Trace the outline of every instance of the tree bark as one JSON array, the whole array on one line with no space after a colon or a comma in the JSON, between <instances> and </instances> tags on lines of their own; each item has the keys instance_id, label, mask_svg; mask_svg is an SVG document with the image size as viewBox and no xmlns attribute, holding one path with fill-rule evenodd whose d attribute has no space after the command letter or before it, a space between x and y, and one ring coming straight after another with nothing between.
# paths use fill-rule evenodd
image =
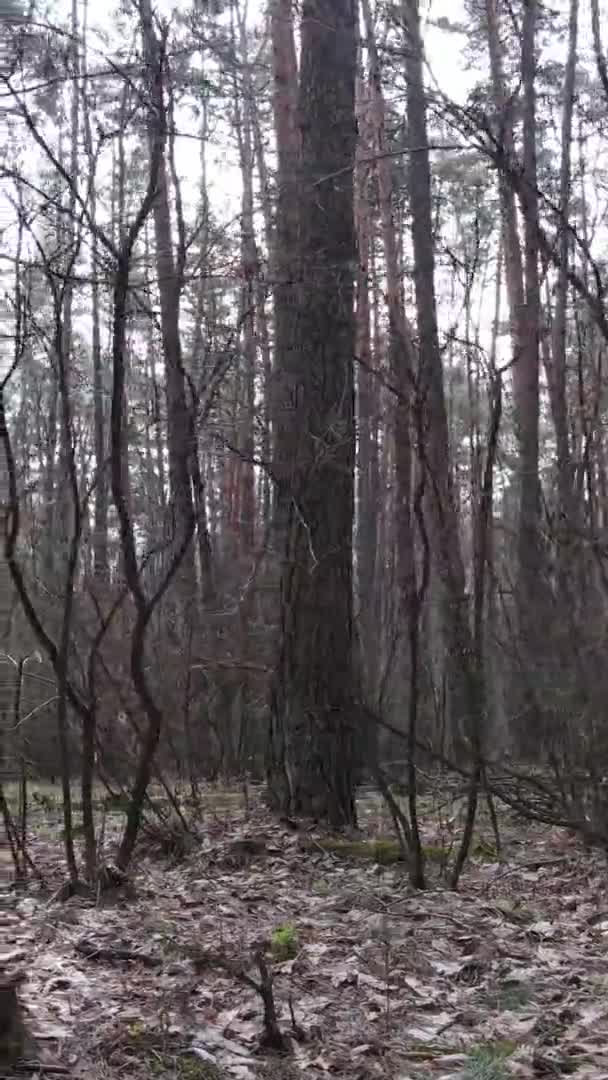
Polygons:
<instances>
[{"instance_id":1,"label":"tree bark","mask_svg":"<svg viewBox=\"0 0 608 1080\"><path fill-rule=\"evenodd\" d=\"M281 405L275 413L274 473L277 484L276 510L284 537L281 577L281 643L271 703L273 763L268 779L276 803L289 812L313 816L337 827L354 823L354 709L356 698L353 665L352 540L354 504L354 406L353 361L355 344L354 297L355 242L353 212L353 176L355 149L356 0L305 0L302 11L299 107L301 154L299 197L299 279L289 320L277 296L277 326L283 317L292 337L277 342L277 368ZM277 232L283 241L288 223L277 221Z\"/></svg>"},{"instance_id":2,"label":"tree bark","mask_svg":"<svg viewBox=\"0 0 608 1080\"><path fill-rule=\"evenodd\" d=\"M359 136L355 191L355 216L358 242L359 268L356 290L357 341L356 345L357 467L356 564L356 595L358 604L359 644L363 674L363 685L366 698L375 705L379 691L381 650L378 632L377 601L380 585L377 577L380 485L379 480L379 454L377 431L379 409L378 392L379 381L372 369L370 278L370 259L373 231L372 193L371 189L372 167L364 159L372 150L369 98L364 84L360 80L358 88L358 122ZM372 734L376 742L378 731Z\"/></svg>"}]
</instances>

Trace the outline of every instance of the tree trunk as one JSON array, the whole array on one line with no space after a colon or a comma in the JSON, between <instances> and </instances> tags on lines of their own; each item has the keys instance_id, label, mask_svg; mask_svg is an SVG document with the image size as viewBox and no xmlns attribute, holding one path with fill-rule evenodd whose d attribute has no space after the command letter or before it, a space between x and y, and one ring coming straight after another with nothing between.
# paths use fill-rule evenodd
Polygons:
<instances>
[{"instance_id":1,"label":"tree trunk","mask_svg":"<svg viewBox=\"0 0 608 1080\"><path fill-rule=\"evenodd\" d=\"M256 329L256 283L259 277L259 257L255 235L254 214L254 160L251 99L253 91L249 68L246 18L237 0L232 1L237 24L238 42L234 44L242 67L242 86L236 76L234 82L234 102L235 124L240 162L242 188L241 209L241 266L242 284L240 302L240 315L242 331L244 367L243 375L244 399L241 403L238 446L241 457L238 464L240 495L240 510L239 533L241 553L247 559L251 558L255 541L255 478L253 462L254 447L255 374L257 352Z\"/></svg>"},{"instance_id":2,"label":"tree trunk","mask_svg":"<svg viewBox=\"0 0 608 1080\"><path fill-rule=\"evenodd\" d=\"M554 411L557 447L558 515L558 570L562 596L565 601L573 593L568 587L569 565L571 554L572 529L576 527L572 463L569 444L567 390L566 336L570 239L568 231L571 195L571 158L572 126L576 73L579 0L571 0L570 7L568 55L564 80L561 143L559 245L559 266L556 286L552 333L552 379L554 391Z\"/></svg>"},{"instance_id":3,"label":"tree trunk","mask_svg":"<svg viewBox=\"0 0 608 1080\"><path fill-rule=\"evenodd\" d=\"M353 362L355 344L354 299L355 243L353 213L353 176L355 149L356 0L305 0L302 12L299 111L302 138L299 198L300 264L295 306L291 306L290 339L277 341L277 379L281 402L275 413L274 473L278 488L276 506L284 538L281 578L281 643L271 702L274 770L269 771L270 790L277 804L287 811L313 816L337 827L354 823L354 707L357 699L353 667L352 542L354 502L354 407ZM277 325L286 314L278 296ZM282 242L285 222L276 228Z\"/></svg>"},{"instance_id":4,"label":"tree trunk","mask_svg":"<svg viewBox=\"0 0 608 1080\"><path fill-rule=\"evenodd\" d=\"M388 150L385 123L385 104L382 85L380 64L369 0L362 0L370 69L371 115L374 134L374 152L386 277L386 301L389 319L389 336L388 357L392 381L399 395L394 407L394 427L396 498L395 515L398 583L400 595L400 617L408 621L415 605L416 586L412 498L413 467L412 452L412 412L415 360L412 331L406 319L399 251L394 217L393 166Z\"/></svg>"},{"instance_id":5,"label":"tree trunk","mask_svg":"<svg viewBox=\"0 0 608 1080\"><path fill-rule=\"evenodd\" d=\"M441 355L439 345L435 293L431 178L425 105L422 44L417 0L402 0L403 21L408 38L406 52L408 138L416 150L409 159L409 187L419 351L418 393L415 408L418 432L418 449L427 473L427 507L430 521L429 538L442 589L442 611L443 635L449 658L448 674L452 720L456 736L476 744L481 738L483 706L482 678L474 663L463 562L450 463L448 426Z\"/></svg>"},{"instance_id":6,"label":"tree trunk","mask_svg":"<svg viewBox=\"0 0 608 1080\"><path fill-rule=\"evenodd\" d=\"M100 301L99 277L102 265L99 256L99 239L94 229L91 236L92 304L92 348L93 370L94 432L96 479L94 498L93 553L93 572L96 579L108 581L109 576L108 545L108 478L106 442L106 419L104 374L101 342ZM93 145L88 96L83 94L83 121L85 144L90 169L94 172L96 168ZM85 0L84 13L82 70L85 81L88 75L86 37L89 0ZM91 223L95 226L97 222L96 176L93 175L89 193Z\"/></svg>"},{"instance_id":7,"label":"tree trunk","mask_svg":"<svg viewBox=\"0 0 608 1080\"><path fill-rule=\"evenodd\" d=\"M192 523L196 520L193 499L191 477L191 456L194 439L192 411L187 404L179 320L183 270L180 251L176 260L173 248L166 155L162 154L153 214L156 249L156 263L161 313L161 328L166 379L169 473L174 512L172 524L174 550L179 548L185 536L192 532ZM164 42L157 38L154 28L150 0L140 0L139 6L143 45L150 96L150 104L148 124L150 146L159 135L164 141L167 130L167 110L164 93ZM182 601L189 603L196 595L196 580L193 547L190 546L178 577Z\"/></svg>"},{"instance_id":8,"label":"tree trunk","mask_svg":"<svg viewBox=\"0 0 608 1080\"><path fill-rule=\"evenodd\" d=\"M371 179L371 167L363 158L371 152L371 134L369 130L369 103L364 86L360 83L358 89L359 158L356 171L355 215L358 241L359 269L356 293L357 339L356 401L357 407L357 475L358 481L356 531L356 593L358 608L359 640L365 697L376 705L379 688L381 654L376 606L380 583L376 576L379 526L378 515L380 494L378 452L376 433L378 418L378 380L372 368L370 281L370 257L373 227Z\"/></svg>"},{"instance_id":9,"label":"tree trunk","mask_svg":"<svg viewBox=\"0 0 608 1080\"><path fill-rule=\"evenodd\" d=\"M521 372L519 405L517 421L520 449L520 500L518 542L518 579L517 583L519 618L523 652L530 658L537 652L537 630L541 628L543 617L540 609L541 557L540 534L541 497L539 477L539 370L540 302L536 152L536 103L535 82L536 72L535 37L538 6L536 0L529 0L525 7L522 31L521 68L524 94L523 103L523 163L524 177L521 192L521 204L524 228L524 262L525 304L523 350L516 366Z\"/></svg>"}]
</instances>

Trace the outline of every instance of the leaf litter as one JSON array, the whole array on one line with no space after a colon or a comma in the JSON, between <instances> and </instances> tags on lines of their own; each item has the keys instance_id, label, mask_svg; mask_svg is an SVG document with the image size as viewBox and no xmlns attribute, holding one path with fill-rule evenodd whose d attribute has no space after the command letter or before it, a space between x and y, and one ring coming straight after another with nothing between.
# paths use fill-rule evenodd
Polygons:
<instances>
[{"instance_id":1,"label":"leaf litter","mask_svg":"<svg viewBox=\"0 0 608 1080\"><path fill-rule=\"evenodd\" d=\"M321 834L279 826L259 808L245 818L237 808L223 823L211 822L204 840L177 866L148 852L139 859L132 893L101 897L97 903L79 896L60 904L34 886L25 894L14 892L1 915L0 968L20 963L28 973L22 997L41 1060L67 1066L71 1076L112 1080L120 1075L198 1080L290 1080L294 1077L409 1080L499 1080L510 1077L572 1076L584 1080L608 1080L608 908L605 891L605 856L571 847L558 830L517 822L508 814L501 823L505 853L502 863L472 859L457 894L432 877L427 892L412 892L402 866L377 867L309 843ZM260 1044L263 1012L255 957L263 955L271 973L278 1026L290 1039L290 1054L276 1055ZM49 878L61 865L59 846L32 837L32 851ZM273 960L273 934L285 927L294 928L295 955Z\"/></svg>"}]
</instances>

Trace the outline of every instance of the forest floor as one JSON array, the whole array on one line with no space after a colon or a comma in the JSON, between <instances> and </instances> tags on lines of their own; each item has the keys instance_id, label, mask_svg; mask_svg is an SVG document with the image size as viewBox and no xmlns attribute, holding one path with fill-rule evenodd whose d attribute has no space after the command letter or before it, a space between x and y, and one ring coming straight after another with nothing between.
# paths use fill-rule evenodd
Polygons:
<instances>
[{"instance_id":1,"label":"forest floor","mask_svg":"<svg viewBox=\"0 0 608 1080\"><path fill-rule=\"evenodd\" d=\"M542 1076L608 1079L608 900L605 856L586 852L565 833L501 813L502 855L497 858L490 828L481 820L471 861L455 894L442 882L442 849L459 828L457 811L450 821L424 816L430 882L426 892L412 892L401 864L387 865L392 847L372 842L391 833L378 799L368 795L361 805L362 830L371 842L328 843L321 833L279 826L258 807L245 809L238 793L209 796L197 841L179 860L142 845L132 891L58 902L51 890L61 879L61 834L50 809L41 810L32 830L31 853L48 882L17 892L4 889L0 910L0 967L22 966L27 976L22 995L44 1076L63 1066L66 1075L89 1080L147 1080L291 1080L295 1078L489 1080ZM262 999L249 980L260 982L254 959L257 949L267 956L280 1028L290 1037L290 1055L283 1057L261 1049Z\"/></svg>"}]
</instances>

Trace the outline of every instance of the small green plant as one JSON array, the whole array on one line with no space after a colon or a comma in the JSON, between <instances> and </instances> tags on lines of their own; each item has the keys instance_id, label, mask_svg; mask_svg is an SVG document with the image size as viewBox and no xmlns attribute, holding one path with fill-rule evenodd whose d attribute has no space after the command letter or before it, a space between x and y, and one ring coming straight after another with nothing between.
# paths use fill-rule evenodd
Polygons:
<instances>
[{"instance_id":1,"label":"small green plant","mask_svg":"<svg viewBox=\"0 0 608 1080\"><path fill-rule=\"evenodd\" d=\"M286 924L275 929L271 937L271 948L273 959L278 962L286 961L295 957L298 949L298 938L296 928L291 924Z\"/></svg>"},{"instance_id":2,"label":"small green plant","mask_svg":"<svg viewBox=\"0 0 608 1080\"><path fill-rule=\"evenodd\" d=\"M330 887L328 883L325 879L319 879L312 882L311 890L314 895L320 897L327 897L330 893Z\"/></svg>"},{"instance_id":3,"label":"small green plant","mask_svg":"<svg viewBox=\"0 0 608 1080\"><path fill-rule=\"evenodd\" d=\"M528 1005L532 998L532 992L529 986L523 983L512 981L507 981L500 985L492 996L492 1007L500 1011L515 1011Z\"/></svg>"},{"instance_id":4,"label":"small green plant","mask_svg":"<svg viewBox=\"0 0 608 1080\"><path fill-rule=\"evenodd\" d=\"M226 1072L212 1062L204 1061L189 1049L185 1049L182 1038L177 1034L164 1029L163 1023L157 1028L149 1028L143 1021L135 1020L126 1026L121 1037L122 1045L131 1057L145 1067L147 1076L165 1078L170 1075L177 1080L225 1080Z\"/></svg>"},{"instance_id":5,"label":"small green plant","mask_svg":"<svg viewBox=\"0 0 608 1080\"><path fill-rule=\"evenodd\" d=\"M516 1051L517 1044L510 1040L498 1040L491 1043L481 1044L471 1049L468 1056L468 1061L461 1075L461 1080L508 1080L511 1075L504 1061Z\"/></svg>"},{"instance_id":6,"label":"small green plant","mask_svg":"<svg viewBox=\"0 0 608 1080\"><path fill-rule=\"evenodd\" d=\"M219 1067L211 1062L206 1062L190 1054L179 1058L177 1066L177 1075L180 1080L223 1080L226 1075L224 1071Z\"/></svg>"}]
</instances>

